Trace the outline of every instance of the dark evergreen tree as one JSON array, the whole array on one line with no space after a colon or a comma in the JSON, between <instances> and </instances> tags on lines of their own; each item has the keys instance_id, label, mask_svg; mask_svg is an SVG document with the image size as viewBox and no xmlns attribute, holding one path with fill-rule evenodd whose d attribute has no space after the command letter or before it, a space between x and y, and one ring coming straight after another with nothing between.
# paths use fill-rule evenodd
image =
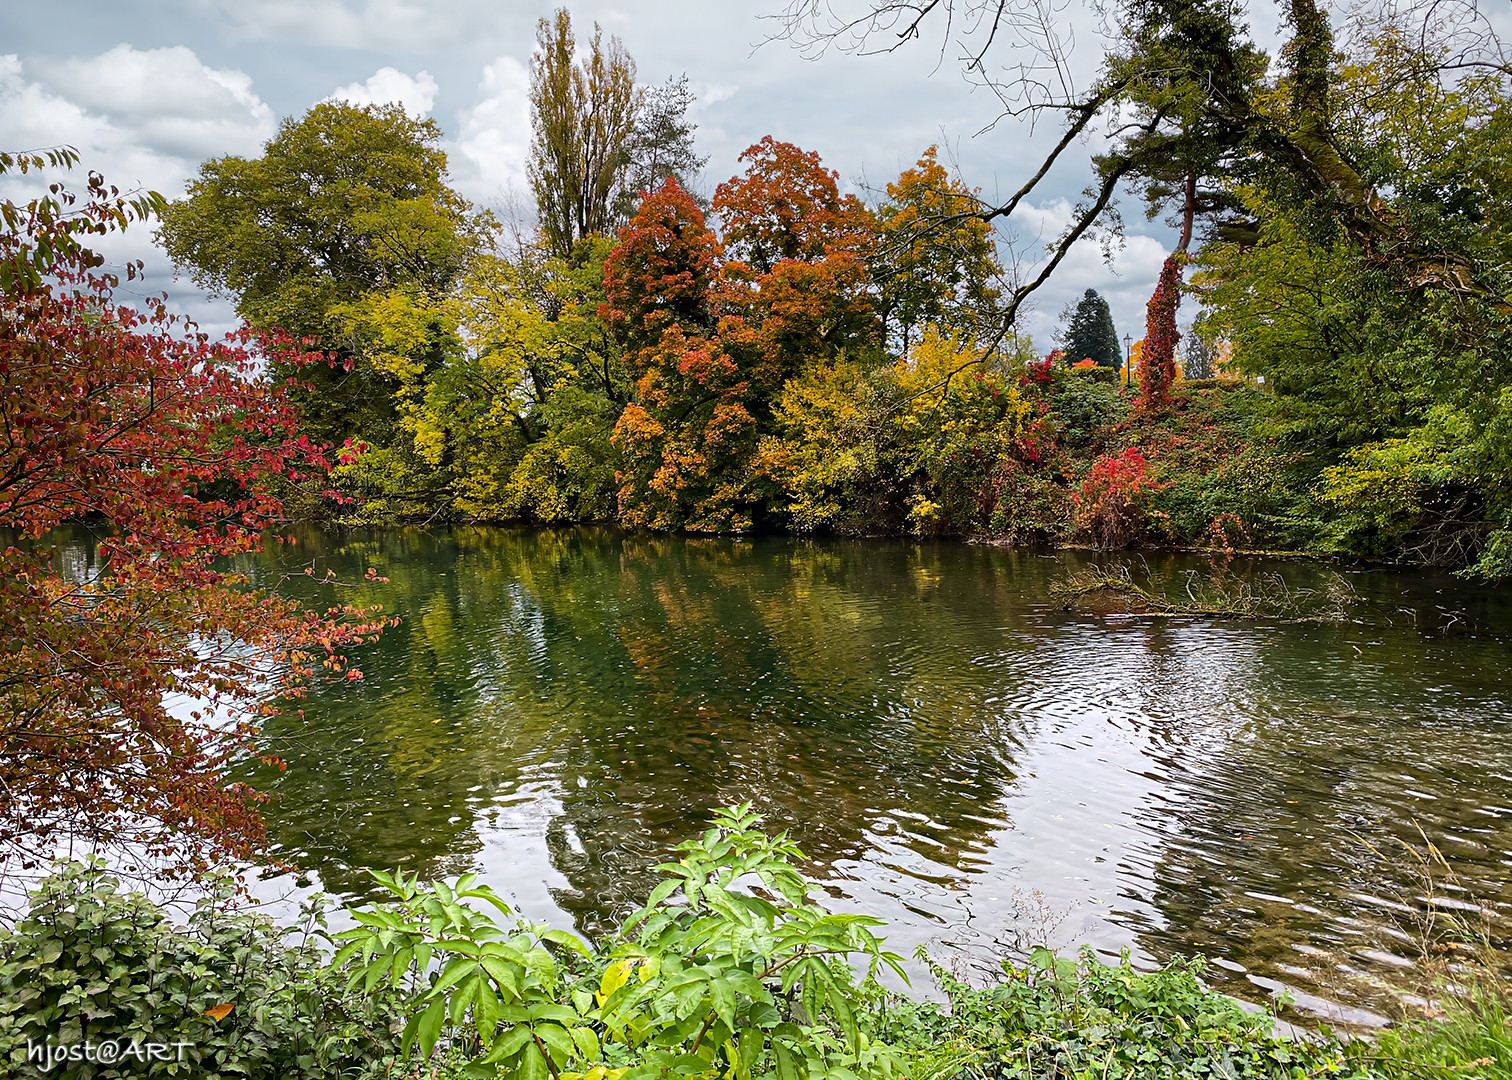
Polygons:
<instances>
[{"instance_id":1,"label":"dark evergreen tree","mask_svg":"<svg viewBox=\"0 0 1512 1080\"><path fill-rule=\"evenodd\" d=\"M1108 303L1094 289L1088 289L1071 314L1063 334L1064 342L1063 350L1067 364L1075 364L1084 359L1092 359L1100 366L1117 370L1121 365L1122 353Z\"/></svg>"},{"instance_id":2,"label":"dark evergreen tree","mask_svg":"<svg viewBox=\"0 0 1512 1080\"><path fill-rule=\"evenodd\" d=\"M1200 321L1182 333L1182 365L1184 377L1188 379L1209 379L1214 377L1213 362L1213 345L1204 333L1204 328Z\"/></svg>"}]
</instances>

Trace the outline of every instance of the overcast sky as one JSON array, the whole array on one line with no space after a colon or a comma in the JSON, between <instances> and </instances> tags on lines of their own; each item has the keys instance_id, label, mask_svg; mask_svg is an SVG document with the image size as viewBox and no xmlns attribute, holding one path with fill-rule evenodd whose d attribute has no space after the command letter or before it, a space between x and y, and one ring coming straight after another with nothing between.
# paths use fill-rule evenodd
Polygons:
<instances>
[{"instance_id":1,"label":"overcast sky","mask_svg":"<svg viewBox=\"0 0 1512 1080\"><path fill-rule=\"evenodd\" d=\"M535 22L556 4L526 0L165 0L115 3L56 0L50 4L0 4L0 147L13 150L69 142L83 153L83 164L122 186L142 185L176 197L204 159L223 154L256 155L283 116L297 116L328 96L366 103L399 100L412 112L432 115L445 130L453 183L475 202L493 203L510 187L523 192L529 125L526 96ZM810 61L781 41L756 47L777 28L769 19L786 0L686 3L667 0L569 4L581 39L596 21L623 40L646 84L686 72L696 95L697 146L709 159L704 186L709 189L736 171L739 152L767 133L818 152L852 190L882 186L933 142L946 146L968 182L990 196L1013 191L1035 169L1050 131L1007 122L978 135L999 114L996 100L964 82L950 52L927 38L890 55L860 56L837 51ZM1091 243L1072 254L1025 322L1045 349L1061 308L1091 286L1108 296L1120 334L1142 337L1143 309L1173 235L1124 198L1128 238L1111 269ZM1020 243L1033 256L1053 237L1085 183L1087 147L1015 221ZM168 290L208 328L228 328L230 311L179 282L144 228L110 253L148 261L150 291ZM1067 14L1088 65L1095 59L1095 25ZM1274 35L1274 22L1258 29L1263 40Z\"/></svg>"}]
</instances>

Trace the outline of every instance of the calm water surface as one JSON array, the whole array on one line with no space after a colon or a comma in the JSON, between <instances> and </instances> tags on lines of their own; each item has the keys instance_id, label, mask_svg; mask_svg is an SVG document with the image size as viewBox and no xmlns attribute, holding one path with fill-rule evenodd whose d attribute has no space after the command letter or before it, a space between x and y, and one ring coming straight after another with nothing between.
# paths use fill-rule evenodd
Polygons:
<instances>
[{"instance_id":1,"label":"calm water surface","mask_svg":"<svg viewBox=\"0 0 1512 1080\"><path fill-rule=\"evenodd\" d=\"M1140 963L1199 951L1226 992L1253 999L1289 987L1299 1006L1362 1022L1387 1008L1389 986L1408 980L1425 890L1395 837L1438 844L1458 878L1438 885L1439 907L1485 901L1504 914L1512 900L1511 591L1477 589L1444 574L1350 573L1361 599L1348 626L1258 625L1065 613L1047 587L1087 559L946 543L648 538L592 529L553 532L474 530L301 535L299 547L272 549L262 570L328 566L350 581L374 566L390 583L343 591L340 600L383 604L404 622L357 656L363 683L317 693L269 727L288 770L254 777L277 797L267 813L280 854L309 869L329 891L365 896L364 867L405 867L431 877L478 870L527 915L593 933L636 905L653 880L648 868L704 824L712 808L748 799L798 839L835 907L879 915L897 952L921 945L972 966L1029 943L1131 950ZM1288 578L1305 584L1318 570L1277 563ZM1169 558L1154 564L1163 573L1202 565Z\"/></svg>"}]
</instances>

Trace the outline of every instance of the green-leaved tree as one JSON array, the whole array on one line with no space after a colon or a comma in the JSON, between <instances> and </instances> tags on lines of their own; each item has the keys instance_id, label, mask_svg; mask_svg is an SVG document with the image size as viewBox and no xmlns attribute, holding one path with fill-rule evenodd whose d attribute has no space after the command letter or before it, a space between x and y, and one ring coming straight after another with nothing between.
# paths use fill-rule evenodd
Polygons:
<instances>
[{"instance_id":1,"label":"green-leaved tree","mask_svg":"<svg viewBox=\"0 0 1512 1080\"><path fill-rule=\"evenodd\" d=\"M321 103L300 119L286 118L260 157L224 156L204 163L185 196L168 207L157 236L176 265L207 291L233 298L239 315L254 329L281 329L316 342L343 363L306 367L299 375L315 389L300 395L307 433L322 442L339 443L348 437L384 441L391 435L394 418L393 380L363 360L363 351L351 340L349 311L367 295L402 290L434 298L444 295L460 278L487 224L446 183L446 155L438 147L442 132L432 120L410 118L399 105L356 107L343 103ZM421 351L437 352L433 341Z\"/></svg>"},{"instance_id":2,"label":"green-leaved tree","mask_svg":"<svg viewBox=\"0 0 1512 1080\"><path fill-rule=\"evenodd\" d=\"M635 86L636 65L616 36L605 45L597 25L586 55L579 58L569 12L563 7L537 25L537 51L532 62L530 94L533 136L528 172L542 238L554 254L569 257L576 242L590 236L607 234L613 226L617 197L632 159L631 146L642 96Z\"/></svg>"}]
</instances>

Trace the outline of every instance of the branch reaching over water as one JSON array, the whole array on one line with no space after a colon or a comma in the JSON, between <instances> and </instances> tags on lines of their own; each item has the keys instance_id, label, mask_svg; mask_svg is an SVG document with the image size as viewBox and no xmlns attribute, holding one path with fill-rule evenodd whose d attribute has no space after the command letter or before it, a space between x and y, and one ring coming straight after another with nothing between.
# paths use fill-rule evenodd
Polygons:
<instances>
[{"instance_id":1,"label":"branch reaching over water","mask_svg":"<svg viewBox=\"0 0 1512 1080\"><path fill-rule=\"evenodd\" d=\"M1181 575L1180 591L1162 589L1153 581L1137 584L1127 564L1113 567L1099 567L1082 570L1052 585L1050 594L1063 603L1065 610L1087 610L1093 608L1104 613L1139 614L1166 617L1205 617L1246 620L1273 620L1296 623L1337 623L1349 621L1348 609L1356 594L1339 574L1330 574L1319 587L1291 587L1275 572L1243 577L1218 567L1206 578L1192 570Z\"/></svg>"}]
</instances>

